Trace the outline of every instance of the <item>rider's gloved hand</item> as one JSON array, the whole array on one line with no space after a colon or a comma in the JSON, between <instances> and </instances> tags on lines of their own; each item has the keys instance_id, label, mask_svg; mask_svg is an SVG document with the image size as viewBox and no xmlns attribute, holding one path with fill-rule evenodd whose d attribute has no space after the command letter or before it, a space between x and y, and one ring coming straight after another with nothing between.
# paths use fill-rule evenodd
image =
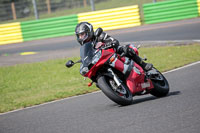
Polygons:
<instances>
[{"instance_id":1,"label":"rider's gloved hand","mask_svg":"<svg viewBox=\"0 0 200 133\"><path fill-rule=\"evenodd\" d=\"M112 41L112 44L113 48L117 49L119 45L119 41L115 39L116 40Z\"/></svg>"},{"instance_id":2,"label":"rider's gloved hand","mask_svg":"<svg viewBox=\"0 0 200 133\"><path fill-rule=\"evenodd\" d=\"M105 44L105 47L106 49L113 48L113 46L112 42L109 42Z\"/></svg>"},{"instance_id":3,"label":"rider's gloved hand","mask_svg":"<svg viewBox=\"0 0 200 133\"><path fill-rule=\"evenodd\" d=\"M106 49L110 48L114 48L117 49L119 45L119 42L116 40L115 40L111 42L107 42L106 45Z\"/></svg>"}]
</instances>

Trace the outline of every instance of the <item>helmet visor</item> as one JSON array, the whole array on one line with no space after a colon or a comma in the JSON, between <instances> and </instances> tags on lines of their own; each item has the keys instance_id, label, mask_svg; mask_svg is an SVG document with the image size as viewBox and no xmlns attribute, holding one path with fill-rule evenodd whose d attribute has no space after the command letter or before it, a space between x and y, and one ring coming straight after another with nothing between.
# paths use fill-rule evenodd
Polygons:
<instances>
[{"instance_id":1,"label":"helmet visor","mask_svg":"<svg viewBox=\"0 0 200 133\"><path fill-rule=\"evenodd\" d=\"M77 37L78 40L80 44L81 42L81 46L82 45L88 41L88 34L84 32L82 33L77 34L76 33Z\"/></svg>"},{"instance_id":2,"label":"helmet visor","mask_svg":"<svg viewBox=\"0 0 200 133\"><path fill-rule=\"evenodd\" d=\"M78 33L78 38L84 40L86 39L86 33L84 32L79 34Z\"/></svg>"}]
</instances>

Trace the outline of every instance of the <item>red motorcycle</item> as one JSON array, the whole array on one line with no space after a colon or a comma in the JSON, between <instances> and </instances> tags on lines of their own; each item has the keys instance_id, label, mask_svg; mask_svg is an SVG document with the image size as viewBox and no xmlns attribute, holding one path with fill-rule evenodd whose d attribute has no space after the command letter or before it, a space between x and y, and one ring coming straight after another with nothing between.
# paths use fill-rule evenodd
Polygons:
<instances>
[{"instance_id":1,"label":"red motorcycle","mask_svg":"<svg viewBox=\"0 0 200 133\"><path fill-rule=\"evenodd\" d=\"M120 105L127 105L131 104L133 100L132 96L140 95L151 94L157 97L162 97L167 95L169 91L169 86L168 82L164 76L155 68L149 71L145 71L137 64L131 59L115 53L114 49L108 46L104 45L100 45L97 49L92 46L94 46L91 42L85 44L81 46L80 51L81 60L75 63L82 63L80 68L80 72L83 76L91 79L93 84L94 81L97 87L101 89L104 94L113 101ZM71 67L75 64L71 59L66 64L67 67ZM102 31L98 29L95 33L96 37L100 35ZM138 54L137 48L134 48L135 52Z\"/></svg>"}]
</instances>

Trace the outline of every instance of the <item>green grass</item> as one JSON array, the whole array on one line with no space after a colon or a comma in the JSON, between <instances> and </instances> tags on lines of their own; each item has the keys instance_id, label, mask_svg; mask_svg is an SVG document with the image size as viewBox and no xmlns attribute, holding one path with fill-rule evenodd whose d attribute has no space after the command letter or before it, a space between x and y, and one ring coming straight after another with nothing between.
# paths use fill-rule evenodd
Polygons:
<instances>
[{"instance_id":1,"label":"green grass","mask_svg":"<svg viewBox=\"0 0 200 133\"><path fill-rule=\"evenodd\" d=\"M140 53L142 54L139 56L143 57L145 54L147 57L149 62L153 63L155 67L162 71L162 72L166 71L188 64L196 61L200 61L200 45L198 44L194 45L176 46L159 47L149 48L142 48Z\"/></svg>"},{"instance_id":2,"label":"green grass","mask_svg":"<svg viewBox=\"0 0 200 133\"><path fill-rule=\"evenodd\" d=\"M95 4L95 8L96 10L100 10L114 8L126 6L134 5L138 4L141 10L142 8L142 5L146 3L151 3L154 1L152 0L120 0L109 0ZM74 8L72 9L64 9L58 10L50 14L46 13L48 12L39 14L39 18L41 19L48 18L52 17L65 16L73 14L76 14L84 12L90 12L91 10L91 6L89 5L85 7ZM28 17L24 18L20 18L16 20L12 20L4 21L0 22L1 23L19 22L21 22L31 20L35 20L35 17L33 13L32 14L32 15ZM142 10L140 12L142 20L143 20ZM157 2L164 1L166 0L157 0Z\"/></svg>"},{"instance_id":3,"label":"green grass","mask_svg":"<svg viewBox=\"0 0 200 133\"><path fill-rule=\"evenodd\" d=\"M87 93L92 92L98 90L94 85L91 87L87 87L87 84L90 80L83 81L84 78L79 74L79 65L75 65L75 66L69 69L65 67L65 62L70 59L78 60L77 56L76 58L72 58L53 60L38 63L15 65L17 66L0 67L0 113L39 104L50 101ZM194 45L178 46L162 47L142 48L138 51L140 51L140 56L146 55L149 62L153 63L156 68L163 72L174 68L182 66L186 64L200 60L200 45Z\"/></svg>"}]
</instances>

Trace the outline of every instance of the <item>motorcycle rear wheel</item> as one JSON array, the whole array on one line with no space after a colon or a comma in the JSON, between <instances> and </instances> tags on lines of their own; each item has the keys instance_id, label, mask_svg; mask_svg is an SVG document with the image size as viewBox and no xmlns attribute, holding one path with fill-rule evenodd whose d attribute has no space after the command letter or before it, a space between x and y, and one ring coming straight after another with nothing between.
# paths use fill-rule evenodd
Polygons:
<instances>
[{"instance_id":1,"label":"motorcycle rear wheel","mask_svg":"<svg viewBox=\"0 0 200 133\"><path fill-rule=\"evenodd\" d=\"M157 78L151 79L154 86L155 87L151 90L150 94L152 94L154 96L158 97L162 97L166 96L169 92L169 85L167 80L164 76L163 74L162 76L162 72L161 74L157 69L156 71L158 72L158 76L156 77L160 80L158 80L155 79ZM159 79L163 79L161 80Z\"/></svg>"},{"instance_id":2,"label":"motorcycle rear wheel","mask_svg":"<svg viewBox=\"0 0 200 133\"><path fill-rule=\"evenodd\" d=\"M112 80L115 81L109 77L105 76L102 76L98 78L97 82L99 87L106 96L113 101L118 104L124 106L132 104L133 100L132 95L130 91L126 85L122 84L123 89L122 87L123 90L124 88L123 92L127 92L124 94L120 93L114 89L114 88L110 81Z\"/></svg>"}]
</instances>

